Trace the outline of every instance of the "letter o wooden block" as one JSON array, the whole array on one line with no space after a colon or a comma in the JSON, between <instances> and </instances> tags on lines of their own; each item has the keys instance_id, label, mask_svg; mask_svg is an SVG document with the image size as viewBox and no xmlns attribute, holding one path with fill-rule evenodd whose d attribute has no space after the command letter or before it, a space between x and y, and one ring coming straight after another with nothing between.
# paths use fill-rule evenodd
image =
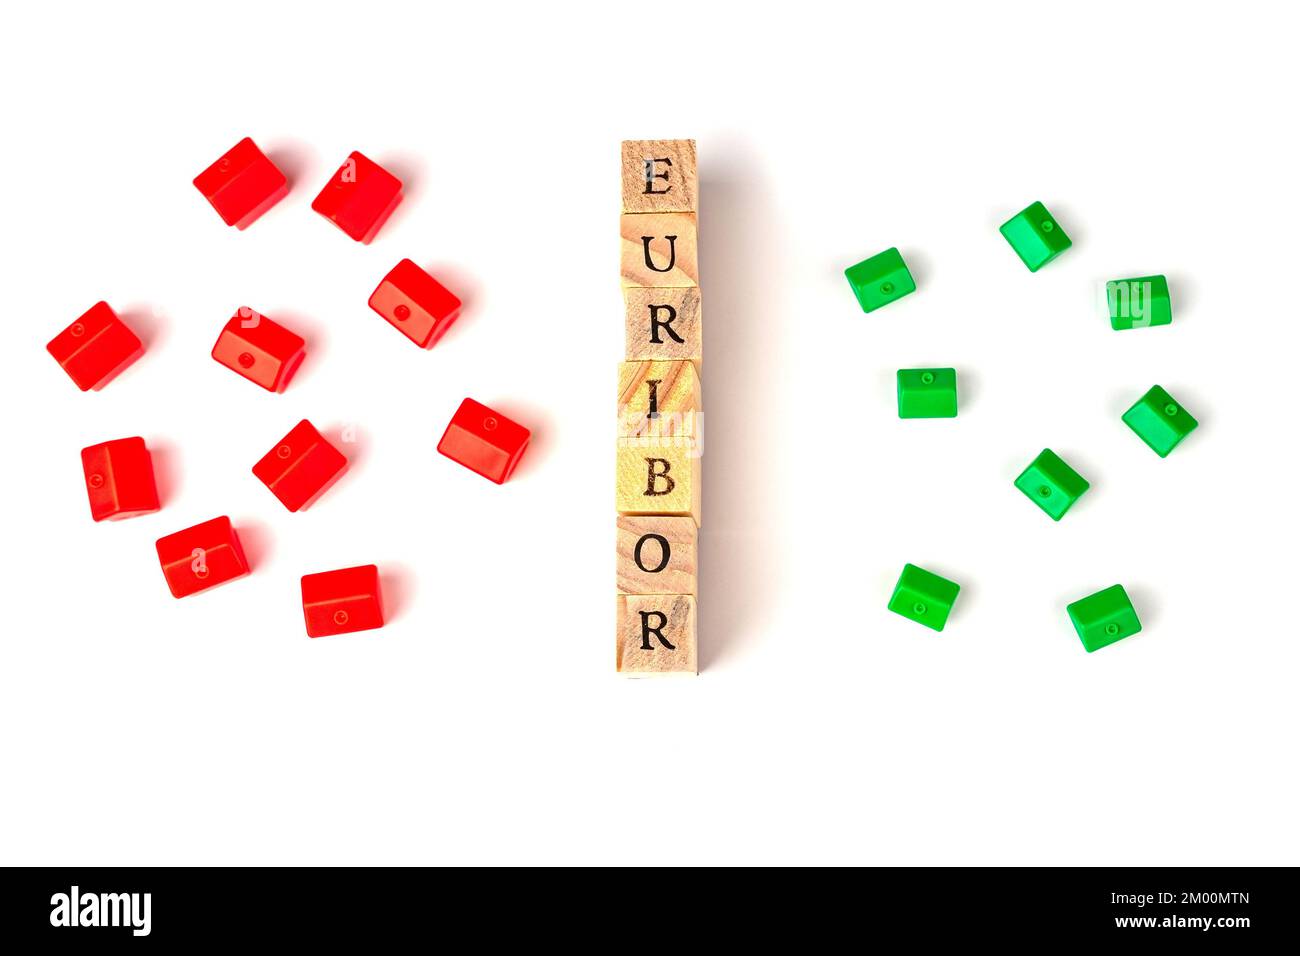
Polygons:
<instances>
[{"instance_id":1,"label":"letter o wooden block","mask_svg":"<svg viewBox=\"0 0 1300 956\"><path fill-rule=\"evenodd\" d=\"M618 592L626 594L697 594L697 527L693 519L685 517L645 516L620 516L617 520L617 540L616 551Z\"/></svg>"},{"instance_id":2,"label":"letter o wooden block","mask_svg":"<svg viewBox=\"0 0 1300 956\"><path fill-rule=\"evenodd\" d=\"M619 595L618 602L616 665L618 672L630 676L656 676L668 674L694 674L698 672L696 644L696 601L691 595Z\"/></svg>"}]
</instances>

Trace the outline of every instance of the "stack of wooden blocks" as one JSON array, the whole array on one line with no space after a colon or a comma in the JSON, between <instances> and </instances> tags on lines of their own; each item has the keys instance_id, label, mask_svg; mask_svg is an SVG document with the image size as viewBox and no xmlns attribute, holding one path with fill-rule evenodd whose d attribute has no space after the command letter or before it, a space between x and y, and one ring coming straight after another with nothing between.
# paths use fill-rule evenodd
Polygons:
<instances>
[{"instance_id":1,"label":"stack of wooden blocks","mask_svg":"<svg viewBox=\"0 0 1300 956\"><path fill-rule=\"evenodd\" d=\"M621 277L625 302L626 360L620 366L617 453L617 670L632 677L697 672L696 628L697 550L701 495L702 426L699 370L702 357L702 330L697 248L698 183L694 140L650 140L622 142Z\"/></svg>"}]
</instances>

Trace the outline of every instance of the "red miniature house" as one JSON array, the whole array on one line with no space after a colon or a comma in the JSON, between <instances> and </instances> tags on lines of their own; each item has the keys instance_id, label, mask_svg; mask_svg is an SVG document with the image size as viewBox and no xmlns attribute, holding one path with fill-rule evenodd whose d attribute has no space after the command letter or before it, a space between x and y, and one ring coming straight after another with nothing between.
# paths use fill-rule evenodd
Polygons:
<instances>
[{"instance_id":1,"label":"red miniature house","mask_svg":"<svg viewBox=\"0 0 1300 956\"><path fill-rule=\"evenodd\" d=\"M306 630L311 638L359 631L383 627L384 621L378 569L374 564L302 576L301 582L302 599Z\"/></svg>"},{"instance_id":2,"label":"red miniature house","mask_svg":"<svg viewBox=\"0 0 1300 956\"><path fill-rule=\"evenodd\" d=\"M304 419L252 468L253 474L264 483L289 511L294 512L305 509L339 478L347 468L348 460L342 453L323 437L309 421Z\"/></svg>"},{"instance_id":3,"label":"red miniature house","mask_svg":"<svg viewBox=\"0 0 1300 956\"><path fill-rule=\"evenodd\" d=\"M438 445L438 452L498 484L504 483L514 471L531 437L529 430L472 399L466 398L457 410Z\"/></svg>"},{"instance_id":4,"label":"red miniature house","mask_svg":"<svg viewBox=\"0 0 1300 956\"><path fill-rule=\"evenodd\" d=\"M398 178L359 152L352 152L312 203L312 208L356 241L369 243L400 202L402 193L402 183Z\"/></svg>"},{"instance_id":5,"label":"red miniature house","mask_svg":"<svg viewBox=\"0 0 1300 956\"><path fill-rule=\"evenodd\" d=\"M272 392L283 392L305 356L305 341L299 336L251 309L241 308L225 325L212 351L212 356L216 361L249 380Z\"/></svg>"},{"instance_id":6,"label":"red miniature house","mask_svg":"<svg viewBox=\"0 0 1300 956\"><path fill-rule=\"evenodd\" d=\"M47 350L82 391L101 388L139 357L145 351L142 342L121 320L106 302L100 301L47 344Z\"/></svg>"},{"instance_id":7,"label":"red miniature house","mask_svg":"<svg viewBox=\"0 0 1300 956\"><path fill-rule=\"evenodd\" d=\"M156 548L160 563L169 588L174 597L179 598L191 595L248 574L249 566L229 517L221 516L156 540Z\"/></svg>"},{"instance_id":8,"label":"red miniature house","mask_svg":"<svg viewBox=\"0 0 1300 956\"><path fill-rule=\"evenodd\" d=\"M386 276L369 298L369 306L420 348L430 348L443 334L459 314L462 306L461 300L444 287L439 282L409 259L402 259Z\"/></svg>"},{"instance_id":9,"label":"red miniature house","mask_svg":"<svg viewBox=\"0 0 1300 956\"><path fill-rule=\"evenodd\" d=\"M287 178L258 147L251 138L246 137L195 178L193 183L227 224L243 230L285 196L289 192Z\"/></svg>"},{"instance_id":10,"label":"red miniature house","mask_svg":"<svg viewBox=\"0 0 1300 956\"><path fill-rule=\"evenodd\" d=\"M142 437L131 437L102 443L84 448L81 457L91 512L94 521L115 520L158 511L160 507L151 456Z\"/></svg>"}]
</instances>

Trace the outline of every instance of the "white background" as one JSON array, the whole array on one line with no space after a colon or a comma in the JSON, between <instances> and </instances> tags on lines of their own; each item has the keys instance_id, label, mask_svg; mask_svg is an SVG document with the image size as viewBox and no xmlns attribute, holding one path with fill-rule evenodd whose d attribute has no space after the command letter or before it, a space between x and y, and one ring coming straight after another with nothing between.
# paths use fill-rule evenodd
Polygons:
<instances>
[{"instance_id":1,"label":"white background","mask_svg":"<svg viewBox=\"0 0 1300 956\"><path fill-rule=\"evenodd\" d=\"M1076 4L484 5L317 4L292 12L234 1L212 8L24 5L3 27L5 410L0 856L9 864L461 862L1246 864L1297 863L1295 479L1296 23L1262 4ZM615 374L623 346L616 246L620 139L695 137L701 162L706 416L700 678L627 682L613 672L612 468ZM354 424L353 469L311 511L289 515L248 470L302 416L332 435ZM154 450L166 503L159 514L97 526L89 518L77 452L87 444L138 433ZM169 597L152 548L155 538L222 513L234 519L256 566L250 577L181 602ZM45 342L102 297L148 340L147 355L102 392L81 394L43 351ZM190 180L244 134L253 136L293 177L289 197L243 234L222 224ZM300 574L369 562L380 564L393 620L382 631L309 641L298 604ZM403 255L429 268L470 303L445 341L421 353L365 306L374 284ZM311 198L353 148L404 178L407 198L371 247L356 245L309 210ZM269 395L211 361L216 331L243 304L306 335L310 357L285 395ZM466 394L519 419L537 436L515 479L499 488L435 454L436 439ZM1069 625L1065 604L1117 581L1129 589L1145 626L1141 635L1088 656ZM1154 273L1170 277L1176 321L1168 328L1112 333L1101 304L1105 279ZM885 611L890 588L909 560L961 582L957 610L941 635ZM1016 474L1049 445L1094 483L1058 525L1011 487ZM1030 275L997 233L997 225L1035 199L1046 203L1076 243L1060 260ZM962 408L956 421L899 421L893 372L919 364L957 367ZM1160 382L1202 422L1164 461L1119 422L1125 407ZM866 316L841 275L848 264L896 244L917 275L919 292Z\"/></svg>"}]
</instances>

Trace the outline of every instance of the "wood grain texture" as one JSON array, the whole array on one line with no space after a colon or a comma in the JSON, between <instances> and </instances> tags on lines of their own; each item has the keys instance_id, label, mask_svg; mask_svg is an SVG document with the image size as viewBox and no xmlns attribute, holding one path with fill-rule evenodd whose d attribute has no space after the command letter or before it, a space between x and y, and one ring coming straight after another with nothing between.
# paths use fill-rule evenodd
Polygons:
<instances>
[{"instance_id":1,"label":"wood grain texture","mask_svg":"<svg viewBox=\"0 0 1300 956\"><path fill-rule=\"evenodd\" d=\"M697 212L698 179L695 144L694 140L633 140L622 142L622 175L623 211L629 213L675 212Z\"/></svg>"},{"instance_id":2,"label":"wood grain texture","mask_svg":"<svg viewBox=\"0 0 1300 956\"><path fill-rule=\"evenodd\" d=\"M650 288L628 287L623 289L625 308L625 357L629 360L691 360L699 366L702 360L702 325L701 294L699 288Z\"/></svg>"},{"instance_id":3,"label":"wood grain texture","mask_svg":"<svg viewBox=\"0 0 1300 956\"><path fill-rule=\"evenodd\" d=\"M694 140L643 140L622 143L622 210L620 221L620 271L625 300L626 358L619 371L616 471L616 578L618 591L616 668L629 677L697 673L696 606L702 436L700 364L703 355L698 262L698 181Z\"/></svg>"},{"instance_id":4,"label":"wood grain texture","mask_svg":"<svg viewBox=\"0 0 1300 956\"><path fill-rule=\"evenodd\" d=\"M617 520L616 565L617 589L621 594L697 594L697 526L691 518L660 516L620 516Z\"/></svg>"},{"instance_id":5,"label":"wood grain texture","mask_svg":"<svg viewBox=\"0 0 1300 956\"><path fill-rule=\"evenodd\" d=\"M698 526L700 522L700 456L690 439L632 439L618 439L616 473L616 511L622 515L671 515L692 517Z\"/></svg>"},{"instance_id":6,"label":"wood grain texture","mask_svg":"<svg viewBox=\"0 0 1300 956\"><path fill-rule=\"evenodd\" d=\"M618 599L616 650L616 666L619 673L631 676L656 676L674 674L697 674L696 623L695 598L689 595L620 595Z\"/></svg>"},{"instance_id":7,"label":"wood grain texture","mask_svg":"<svg viewBox=\"0 0 1300 956\"><path fill-rule=\"evenodd\" d=\"M702 433L700 381L696 367L689 361L643 361L621 363L619 371L618 438L655 437L694 437Z\"/></svg>"},{"instance_id":8,"label":"wood grain texture","mask_svg":"<svg viewBox=\"0 0 1300 956\"><path fill-rule=\"evenodd\" d=\"M664 213L660 214L623 214L620 220L621 242L621 277L624 287L659 288L693 287L698 285L697 219L694 213Z\"/></svg>"}]
</instances>

